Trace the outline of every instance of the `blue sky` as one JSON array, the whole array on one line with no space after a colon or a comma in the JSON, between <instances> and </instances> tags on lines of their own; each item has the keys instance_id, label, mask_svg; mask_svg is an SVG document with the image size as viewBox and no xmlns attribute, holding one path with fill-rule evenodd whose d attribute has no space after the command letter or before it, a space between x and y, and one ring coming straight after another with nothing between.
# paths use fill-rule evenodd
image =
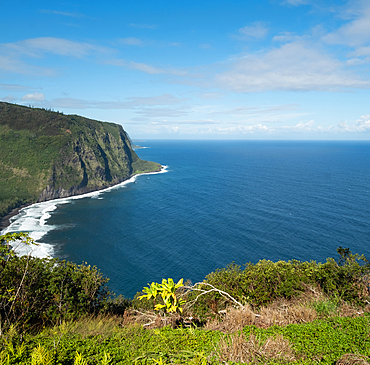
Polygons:
<instances>
[{"instance_id":1,"label":"blue sky","mask_svg":"<svg viewBox=\"0 0 370 365\"><path fill-rule=\"evenodd\" d=\"M95 119L120 123L133 139L167 138L218 139L370 139L370 1L312 0L176 1L99 1L35 1L3 2L0 29L0 100L18 104L49 108L69 114L78 114Z\"/></svg>"}]
</instances>

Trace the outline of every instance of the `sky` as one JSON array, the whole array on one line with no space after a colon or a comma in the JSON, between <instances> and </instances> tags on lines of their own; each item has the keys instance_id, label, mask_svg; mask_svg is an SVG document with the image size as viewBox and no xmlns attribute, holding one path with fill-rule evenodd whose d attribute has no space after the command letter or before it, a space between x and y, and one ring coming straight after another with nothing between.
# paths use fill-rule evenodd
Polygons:
<instances>
[{"instance_id":1,"label":"sky","mask_svg":"<svg viewBox=\"0 0 370 365\"><path fill-rule=\"evenodd\" d=\"M48 109L121 124L133 139L275 139L370 140L370 0L364 0L196 0L167 0L75 1L14 0L2 2L2 15L0 25L0 101Z\"/></svg>"}]
</instances>

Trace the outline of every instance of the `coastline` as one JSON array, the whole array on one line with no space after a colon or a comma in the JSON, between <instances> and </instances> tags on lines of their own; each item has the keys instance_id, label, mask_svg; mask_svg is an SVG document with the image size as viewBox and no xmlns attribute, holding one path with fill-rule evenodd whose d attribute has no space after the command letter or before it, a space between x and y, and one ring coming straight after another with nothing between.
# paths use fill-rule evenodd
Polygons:
<instances>
[{"instance_id":1,"label":"coastline","mask_svg":"<svg viewBox=\"0 0 370 365\"><path fill-rule=\"evenodd\" d=\"M157 171L140 173L131 175L129 178L121 182L102 189L98 189L85 193L76 195L72 195L68 197L58 198L49 200L45 202L48 202L69 199L79 199L90 195L94 195L97 193L104 192L114 188L118 188L120 185L124 185L131 182L134 182L137 176L155 174L163 173L167 172L167 166L161 164L161 170ZM15 208L8 214L0 218L0 234L2 234L12 223L11 219L19 214L21 210L25 208L30 207L36 204L40 204L40 202L32 202L34 203L24 204ZM129 180L134 179L131 181Z\"/></svg>"},{"instance_id":2,"label":"coastline","mask_svg":"<svg viewBox=\"0 0 370 365\"><path fill-rule=\"evenodd\" d=\"M27 207L32 205L36 203L31 203L29 204L25 204L13 209L12 210L11 212L4 216L0 218L0 232L8 227L11 223L10 219L15 216L19 214L20 210Z\"/></svg>"}]
</instances>

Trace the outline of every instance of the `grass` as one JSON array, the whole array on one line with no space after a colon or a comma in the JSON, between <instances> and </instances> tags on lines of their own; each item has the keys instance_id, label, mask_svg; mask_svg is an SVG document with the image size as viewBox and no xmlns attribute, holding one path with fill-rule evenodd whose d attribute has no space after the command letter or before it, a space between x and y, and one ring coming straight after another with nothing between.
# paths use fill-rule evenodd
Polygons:
<instances>
[{"instance_id":1,"label":"grass","mask_svg":"<svg viewBox=\"0 0 370 365\"><path fill-rule=\"evenodd\" d=\"M0 359L9 356L10 364L21 364L30 363L36 348L41 348L53 358L52 364L73 364L77 353L90 364L101 364L105 356L109 356L113 364L188 364L192 363L217 364L225 363L280 364L294 363L299 364L333 364L345 355L351 354L364 358L370 358L370 340L369 336L370 320L369 314L361 317L351 318L337 317L300 325L276 326L264 329L253 326L246 326L243 331L225 335L220 332L201 329L183 328L173 329L166 327L159 329L146 329L138 325L128 325L123 327L118 319L100 318L86 318L74 323L60 325L43 331L36 336L26 335L21 340L18 334L10 336L6 334L2 336L2 349Z\"/></svg>"},{"instance_id":2,"label":"grass","mask_svg":"<svg viewBox=\"0 0 370 365\"><path fill-rule=\"evenodd\" d=\"M50 328L46 328L35 334L26 333L21 336L12 328L0 337L0 364L31 364L31 360L42 353L45 358L52 359L50 364L69 365L83 363L87 365L114 364L240 364L244 363L253 364L365 364L370 360L370 314L359 307L353 307L345 303L333 303L321 293L312 296L305 295L290 301L281 299L255 312L248 306L241 309L229 308L218 321L212 320L203 327L186 327L172 328L168 326L157 328L149 328L135 322L139 316L133 311L122 316L112 315L85 316L75 321L65 322ZM40 362L34 364L45 364Z\"/></svg>"}]
</instances>

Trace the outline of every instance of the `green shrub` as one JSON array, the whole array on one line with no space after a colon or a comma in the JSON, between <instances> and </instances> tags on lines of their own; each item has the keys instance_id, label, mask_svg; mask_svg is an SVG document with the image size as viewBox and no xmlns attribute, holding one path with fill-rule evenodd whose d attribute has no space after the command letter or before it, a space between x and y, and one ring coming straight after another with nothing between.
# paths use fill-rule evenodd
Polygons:
<instances>
[{"instance_id":1,"label":"green shrub","mask_svg":"<svg viewBox=\"0 0 370 365\"><path fill-rule=\"evenodd\" d=\"M207 276L205 281L215 287L228 293L242 303L248 303L257 308L268 304L279 298L291 299L303 293L307 287L321 288L326 295L337 301L344 301L360 305L364 305L369 298L369 264L364 256L354 255L348 250L344 249L346 256L340 258L337 263L333 258L328 258L325 263L316 263L315 261L303 262L297 260L272 262L267 260L262 260L255 264L249 263L245 265L244 269L234 263L222 269L218 269ZM225 308L226 304L225 299L217 293L210 293L198 299L194 311L199 317L212 313L216 314L220 310ZM187 300L193 300L198 293L189 293ZM344 254L339 248L337 252Z\"/></svg>"},{"instance_id":2,"label":"green shrub","mask_svg":"<svg viewBox=\"0 0 370 365\"><path fill-rule=\"evenodd\" d=\"M3 250L2 257L0 291L0 315L2 320L8 326L13 323L25 328L38 327L42 325L59 323L63 320L75 318L81 314L97 312L103 308L109 295L108 289L105 285L108 281L95 266L93 267L84 263L80 265L58 259L40 258L28 256L16 256L8 246L4 246L3 236L0 237L1 246Z\"/></svg>"}]
</instances>

